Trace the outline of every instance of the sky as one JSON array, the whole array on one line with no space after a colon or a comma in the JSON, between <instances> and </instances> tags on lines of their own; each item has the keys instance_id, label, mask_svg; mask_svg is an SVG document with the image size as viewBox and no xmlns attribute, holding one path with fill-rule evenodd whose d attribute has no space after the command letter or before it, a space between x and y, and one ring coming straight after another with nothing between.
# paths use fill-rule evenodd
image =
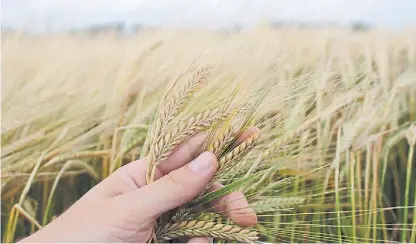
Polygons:
<instances>
[{"instance_id":1,"label":"sky","mask_svg":"<svg viewBox=\"0 0 416 244\"><path fill-rule=\"evenodd\" d=\"M122 22L129 26L137 23L153 26L167 26L191 28L214 28L231 27L237 25L249 27L254 25L261 21L290 21L312 23L329 22L345 25L358 20L364 21L374 26L385 28L400 29L416 26L416 0L2 0L2 26L20 28L33 31L63 31L82 28L93 25L118 22Z\"/></svg>"}]
</instances>

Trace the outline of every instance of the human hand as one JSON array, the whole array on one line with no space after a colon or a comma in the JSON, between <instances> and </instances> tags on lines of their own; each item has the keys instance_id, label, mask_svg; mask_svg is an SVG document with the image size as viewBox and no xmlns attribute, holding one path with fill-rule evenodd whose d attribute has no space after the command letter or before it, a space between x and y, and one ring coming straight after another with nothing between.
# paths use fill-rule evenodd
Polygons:
<instances>
[{"instance_id":1,"label":"human hand","mask_svg":"<svg viewBox=\"0 0 416 244\"><path fill-rule=\"evenodd\" d=\"M148 242L152 237L155 220L163 213L182 205L196 197L203 190L213 177L217 169L217 161L215 155L209 152L204 152L191 162L193 153L198 149L205 137L200 135L190 139L175 150L170 157L160 164L157 168L155 176L156 181L151 184L147 185L145 176L147 163L145 159L132 162L122 167L94 187L58 218L34 234L22 240L23 242ZM213 210L226 215L235 223L244 226L253 226L257 220L255 213L249 206L245 196L240 192L233 192L214 201L210 206ZM208 243L210 239L205 237L190 238L189 242ZM214 183L213 188L221 187L218 183ZM231 211L238 209L238 213Z\"/></svg>"}]
</instances>

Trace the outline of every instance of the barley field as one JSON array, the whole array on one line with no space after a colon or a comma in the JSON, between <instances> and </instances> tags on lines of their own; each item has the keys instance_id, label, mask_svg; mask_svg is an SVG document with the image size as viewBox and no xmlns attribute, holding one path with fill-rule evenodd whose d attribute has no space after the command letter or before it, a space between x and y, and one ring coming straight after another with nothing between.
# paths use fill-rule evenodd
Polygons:
<instances>
[{"instance_id":1,"label":"barley field","mask_svg":"<svg viewBox=\"0 0 416 244\"><path fill-rule=\"evenodd\" d=\"M106 34L46 34L2 33L1 136L1 188L2 242L13 242L38 230L58 216L92 187L124 164L150 154L148 174L182 142L203 131L209 134L200 152L208 150L216 154L220 167L213 179L226 186L214 192L204 192L191 202L170 213L158 222L154 241L163 242L186 236L212 236L216 242L232 241L241 242L416 242L416 180L416 31L395 32L376 30L357 32L339 28L317 29L259 27L234 33L194 30L148 29L133 35ZM236 190L243 192L258 216L258 224L252 228L239 227L224 215L208 211L192 211L195 206Z\"/></svg>"}]
</instances>

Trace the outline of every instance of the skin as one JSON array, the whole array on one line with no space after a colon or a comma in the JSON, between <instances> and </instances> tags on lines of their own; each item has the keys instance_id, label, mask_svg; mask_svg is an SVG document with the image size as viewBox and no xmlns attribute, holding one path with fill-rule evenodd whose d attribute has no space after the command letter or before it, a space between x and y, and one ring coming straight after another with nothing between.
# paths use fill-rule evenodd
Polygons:
<instances>
[{"instance_id":1,"label":"skin","mask_svg":"<svg viewBox=\"0 0 416 244\"><path fill-rule=\"evenodd\" d=\"M145 159L132 162L120 168L104 180L95 186L65 212L49 224L35 233L20 242L102 242L148 242L152 237L155 220L165 212L180 206L196 197L203 190L213 177L218 167L215 155L209 152L204 152L192 161L192 156L206 136L200 135L192 138L180 146L163 162L157 167L155 180L152 184L146 185L145 173L147 163ZM253 226L258 221L255 212L250 208L244 195L240 192L233 192L216 200L206 207L219 213L227 215L233 222L242 226ZM189 243L210 243L213 239L206 237L189 238ZM211 190L223 187L218 183L214 183Z\"/></svg>"}]
</instances>

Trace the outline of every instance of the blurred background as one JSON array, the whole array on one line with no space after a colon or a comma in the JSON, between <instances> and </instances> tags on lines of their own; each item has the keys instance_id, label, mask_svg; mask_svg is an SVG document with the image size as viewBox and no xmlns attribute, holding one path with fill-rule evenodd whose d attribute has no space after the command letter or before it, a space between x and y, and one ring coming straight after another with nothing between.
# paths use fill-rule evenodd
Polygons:
<instances>
[{"instance_id":1,"label":"blurred background","mask_svg":"<svg viewBox=\"0 0 416 244\"><path fill-rule=\"evenodd\" d=\"M234 179L248 177L252 169L261 172L263 164L254 164L263 153L268 157L264 166L272 169L253 190L243 188L253 196L249 202L259 214L259 239L268 242L416 242L416 219L414 210L416 199L416 157L414 152L416 139L416 0L251 0L206 1L186 0L2 0L1 73L1 215L2 242L11 242L35 232L58 216L90 189L118 167L146 155L148 135L161 100L171 83L178 78L177 88L186 84L200 68L209 70L209 75L191 97L186 109L175 117L168 129L198 112L204 112L229 101L243 103L262 94L267 94L250 115L250 124L262 128L268 136L263 145L239 162L239 170L230 170L229 180L221 179L225 185ZM288 202L299 196L303 201L285 213L276 208L282 196ZM294 184L280 189L277 182L286 177L292 179ZM314 178L302 177L316 170Z\"/></svg>"},{"instance_id":2,"label":"blurred background","mask_svg":"<svg viewBox=\"0 0 416 244\"><path fill-rule=\"evenodd\" d=\"M217 0L207 1L200 1L184 0L180 1L164 0L155 1L147 0L38 0L2 0L2 23L3 29L22 29L37 32L55 32L96 30L112 28L118 31L128 33L135 32L142 28L157 27L206 28L220 30L236 30L252 27L260 23L267 22L274 26L290 24L306 27L350 26L354 28L365 27L389 28L399 30L415 26L416 22L416 2L411 0L266 0L251 1L247 0L221 1Z\"/></svg>"}]
</instances>

